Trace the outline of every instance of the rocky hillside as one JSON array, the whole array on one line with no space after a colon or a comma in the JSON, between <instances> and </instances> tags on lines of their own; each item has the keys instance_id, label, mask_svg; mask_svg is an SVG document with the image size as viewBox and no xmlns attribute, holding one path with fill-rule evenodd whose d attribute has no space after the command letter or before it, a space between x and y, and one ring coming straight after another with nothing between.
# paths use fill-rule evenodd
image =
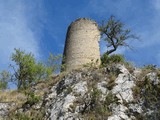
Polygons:
<instances>
[{"instance_id":1,"label":"rocky hillside","mask_svg":"<svg viewBox=\"0 0 160 120\"><path fill-rule=\"evenodd\" d=\"M62 73L54 77L50 81L38 83L28 90L24 91L14 91L2 92L0 95L0 118L8 120L12 119L19 120L84 120L146 120L160 120L160 70L153 66L149 66L139 69L132 66L128 64L112 64L105 67L99 68L92 67L88 67L76 70L69 73Z\"/></svg>"}]
</instances>

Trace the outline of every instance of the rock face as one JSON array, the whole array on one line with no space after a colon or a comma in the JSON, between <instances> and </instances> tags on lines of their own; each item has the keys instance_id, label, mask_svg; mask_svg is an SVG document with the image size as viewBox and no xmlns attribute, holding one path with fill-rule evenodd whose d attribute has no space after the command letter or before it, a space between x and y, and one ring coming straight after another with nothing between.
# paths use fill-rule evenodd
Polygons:
<instances>
[{"instance_id":1,"label":"rock face","mask_svg":"<svg viewBox=\"0 0 160 120\"><path fill-rule=\"evenodd\" d=\"M124 65L120 64L114 64L104 68L84 68L73 71L62 77L59 77L59 81L55 84L51 86L48 92L44 95L42 100L35 104L29 105L27 104L22 106L22 108L18 108L15 112L20 112L24 115L27 111L29 114L32 107L37 113L41 113L42 107L44 112L39 118L45 120L123 120L152 119L159 120L160 116L158 111L160 102L159 94L160 88L160 81L158 76L159 72L153 71L143 72L143 70L136 69L128 70ZM8 110L11 105L6 103L0 103L0 114L1 118L8 115ZM153 97L153 94L158 95Z\"/></svg>"},{"instance_id":2,"label":"rock face","mask_svg":"<svg viewBox=\"0 0 160 120\"><path fill-rule=\"evenodd\" d=\"M86 112L90 110L91 110L92 103L91 105L92 98L93 99L91 94L93 93L94 89L96 89L102 94L96 98L101 97L98 99L102 102L106 100L105 99L109 93L113 94L114 96L118 98L117 101L119 104L113 103L109 104L111 112L112 110L112 115L108 116L108 120L119 120L123 119L128 120L132 119L131 117L127 116L126 111L130 109L128 107L122 104L125 102L129 103L129 102L133 101L133 96L132 89L135 85L134 80L134 78L129 72L123 65L117 64L119 65L114 66L114 69L120 73L115 80L115 86L110 90L106 87L108 83L108 80L107 73L103 75L98 75L96 70L91 72L87 71L72 73L71 73L65 78L57 84L53 86L45 100L46 104L45 106L47 110L46 119L57 120L81 120L90 119L86 117L85 118L83 114L84 110ZM89 79L93 80L95 85L93 86L88 79ZM134 106L135 105L129 106L139 112L142 110L136 110ZM76 104L80 99L81 103ZM103 119L107 119L107 116L106 118ZM87 79L88 81L85 80ZM137 108L138 109L139 105Z\"/></svg>"},{"instance_id":3,"label":"rock face","mask_svg":"<svg viewBox=\"0 0 160 120\"><path fill-rule=\"evenodd\" d=\"M112 90L112 93L115 94L117 94L115 95L119 98L119 102L123 103L123 99L124 100L127 102L133 101L133 98L132 89L135 85L133 77L124 66L120 65L118 65L117 68L121 72L116 79L115 82L117 85L116 84Z\"/></svg>"},{"instance_id":4,"label":"rock face","mask_svg":"<svg viewBox=\"0 0 160 120\"><path fill-rule=\"evenodd\" d=\"M90 63L95 63L99 65L100 61L100 56L99 43L98 43L100 39L100 31L99 31L97 23L95 21L85 18L82 18L78 19L69 26L66 37L66 40L64 52L64 57L65 71L69 71L73 69L75 69L81 67L85 64Z\"/></svg>"},{"instance_id":5,"label":"rock face","mask_svg":"<svg viewBox=\"0 0 160 120\"><path fill-rule=\"evenodd\" d=\"M16 105L14 104L16 103L0 103L0 120L1 120L6 116L8 115L9 109L10 108Z\"/></svg>"},{"instance_id":6,"label":"rock face","mask_svg":"<svg viewBox=\"0 0 160 120\"><path fill-rule=\"evenodd\" d=\"M46 103L45 107L48 108L47 111L46 117L49 119L54 120L58 119L61 120L68 119L72 120L73 118L77 118L78 113L74 112L73 111L71 107L73 105L77 98L75 95L76 94L80 96L84 96L84 94L88 91L87 87L87 83L86 81L82 81L82 75L81 73L77 73L75 74L71 74L69 75L57 84L58 85L53 86L51 90L46 99L45 98Z\"/></svg>"}]
</instances>

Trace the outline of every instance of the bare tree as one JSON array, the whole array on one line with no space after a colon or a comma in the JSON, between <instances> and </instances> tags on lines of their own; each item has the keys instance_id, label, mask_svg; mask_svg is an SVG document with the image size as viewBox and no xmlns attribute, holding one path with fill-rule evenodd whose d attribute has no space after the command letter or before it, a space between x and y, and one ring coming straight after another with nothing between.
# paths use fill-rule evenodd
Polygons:
<instances>
[{"instance_id":1,"label":"bare tree","mask_svg":"<svg viewBox=\"0 0 160 120\"><path fill-rule=\"evenodd\" d=\"M120 21L115 19L114 15L113 17L112 15L107 22L102 21L102 23L99 28L99 29L101 33L102 39L107 42L107 47L110 48L105 54L107 54L108 55L117 50L118 47L122 46L131 48L130 45L128 45L126 41L130 39L138 39L140 38L133 34L132 34L130 29L125 29L125 25Z\"/></svg>"}]
</instances>

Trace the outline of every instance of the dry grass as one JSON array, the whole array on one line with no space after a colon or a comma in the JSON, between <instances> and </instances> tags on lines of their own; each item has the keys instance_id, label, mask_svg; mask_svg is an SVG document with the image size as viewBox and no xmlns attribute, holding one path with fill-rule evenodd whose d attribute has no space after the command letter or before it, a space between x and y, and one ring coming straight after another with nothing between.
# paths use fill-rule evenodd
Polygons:
<instances>
[{"instance_id":1,"label":"dry grass","mask_svg":"<svg viewBox=\"0 0 160 120\"><path fill-rule=\"evenodd\" d=\"M23 103L27 100L27 96L24 94L28 91L29 93L31 88L28 88L28 89L20 91L18 90L12 90L4 91L0 91L0 102L11 102L20 103L24 102ZM32 87L34 88L38 91L35 94L39 96L43 96L45 92L44 89L48 90L48 89L54 85L63 78L66 74L65 72L62 73L56 76L53 76L49 79L51 80L45 81L41 81L37 83L37 84Z\"/></svg>"},{"instance_id":2,"label":"dry grass","mask_svg":"<svg viewBox=\"0 0 160 120\"><path fill-rule=\"evenodd\" d=\"M16 90L10 90L8 91L0 92L0 102L14 102L18 104L20 103L24 103L25 100L26 102L27 98L24 93L19 92Z\"/></svg>"},{"instance_id":3,"label":"dry grass","mask_svg":"<svg viewBox=\"0 0 160 120\"><path fill-rule=\"evenodd\" d=\"M33 91L32 92L33 88L35 91L34 91L34 95L38 97L41 97L48 92L50 88L63 78L66 74L65 72L64 72L60 74L55 76L51 76L49 80L44 81L43 79L43 81L39 81L36 85L32 86L32 87L25 90L12 90L4 91L0 91L0 102L3 103L8 103L12 102L17 104L9 109L10 116L15 116L14 115L15 111L20 108L28 101L29 93L32 93ZM36 111L28 111L32 113L31 114L35 112ZM36 116L40 116L40 115L36 113ZM23 115L23 116L19 115L22 117L26 117ZM30 116L35 116L33 115L29 115ZM27 115L28 117L28 113ZM13 115L12 114L13 112Z\"/></svg>"}]
</instances>

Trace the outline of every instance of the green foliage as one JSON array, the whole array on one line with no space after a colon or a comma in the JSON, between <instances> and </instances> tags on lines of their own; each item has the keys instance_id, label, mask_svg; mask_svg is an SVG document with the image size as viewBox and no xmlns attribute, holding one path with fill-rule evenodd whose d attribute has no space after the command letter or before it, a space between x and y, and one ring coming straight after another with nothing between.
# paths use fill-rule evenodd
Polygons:
<instances>
[{"instance_id":1,"label":"green foliage","mask_svg":"<svg viewBox=\"0 0 160 120\"><path fill-rule=\"evenodd\" d=\"M143 101L142 107L144 113L143 114L139 115L136 116L146 120L151 120L151 119L155 120L159 120L160 118L160 105L159 107L160 103L160 83L155 85L156 84L153 84L151 80L147 77L144 77L146 78L142 81L137 81L136 84L137 84L133 90L134 94L134 95L136 98L137 99ZM144 115L144 114L145 113L149 111L147 110L151 110L152 112L152 114L148 114Z\"/></svg>"},{"instance_id":2,"label":"green foliage","mask_svg":"<svg viewBox=\"0 0 160 120\"><path fill-rule=\"evenodd\" d=\"M92 120L101 119L105 119L112 114L110 108L109 110L109 105L113 103L115 103L119 100L111 93L108 93L108 94L105 99L106 100L100 100L101 98L101 93L102 95L101 91L100 91L97 89L93 89L93 91L91 93L91 99L88 105L88 110L86 107L84 112L83 110L83 112L84 117L87 117L87 119L94 119Z\"/></svg>"},{"instance_id":3,"label":"green foliage","mask_svg":"<svg viewBox=\"0 0 160 120\"><path fill-rule=\"evenodd\" d=\"M124 63L125 62L124 57L123 55L118 54L114 54L110 56L109 59L110 62L118 63L122 62L120 63Z\"/></svg>"},{"instance_id":4,"label":"green foliage","mask_svg":"<svg viewBox=\"0 0 160 120\"><path fill-rule=\"evenodd\" d=\"M25 94L29 97L27 97L27 101L26 104L34 105L34 104L39 102L41 98L40 96L36 96L33 92L29 92Z\"/></svg>"},{"instance_id":5,"label":"green foliage","mask_svg":"<svg viewBox=\"0 0 160 120\"><path fill-rule=\"evenodd\" d=\"M156 65L149 64L149 65L144 66L143 69L147 69L152 71L156 70Z\"/></svg>"},{"instance_id":6,"label":"green foliage","mask_svg":"<svg viewBox=\"0 0 160 120\"><path fill-rule=\"evenodd\" d=\"M107 54L103 54L101 58L101 64L102 66L106 66L109 62L109 56Z\"/></svg>"},{"instance_id":7,"label":"green foliage","mask_svg":"<svg viewBox=\"0 0 160 120\"><path fill-rule=\"evenodd\" d=\"M13 117L17 120L32 120L32 118L27 115L23 113L19 113L12 115L12 118L10 119L13 119Z\"/></svg>"},{"instance_id":8,"label":"green foliage","mask_svg":"<svg viewBox=\"0 0 160 120\"><path fill-rule=\"evenodd\" d=\"M108 56L107 54L103 54L103 56L101 58L101 65L103 66L107 66L108 64L115 63L124 63L125 61L124 56L120 54L115 54Z\"/></svg>"},{"instance_id":9,"label":"green foliage","mask_svg":"<svg viewBox=\"0 0 160 120\"><path fill-rule=\"evenodd\" d=\"M101 92L101 91L96 88L95 89L94 87L93 92L91 92L91 101L93 104L100 98Z\"/></svg>"},{"instance_id":10,"label":"green foliage","mask_svg":"<svg viewBox=\"0 0 160 120\"><path fill-rule=\"evenodd\" d=\"M2 71L0 74L0 90L3 90L7 88L8 83L10 76L9 72L5 71Z\"/></svg>"},{"instance_id":11,"label":"green foliage","mask_svg":"<svg viewBox=\"0 0 160 120\"><path fill-rule=\"evenodd\" d=\"M109 79L108 83L106 87L108 88L106 89L112 90L112 88L116 85L115 81L116 77L114 74L110 74L112 75L109 75Z\"/></svg>"},{"instance_id":12,"label":"green foliage","mask_svg":"<svg viewBox=\"0 0 160 120\"><path fill-rule=\"evenodd\" d=\"M109 106L110 104L115 103L119 100L117 98L116 100L115 94L114 96L111 92L109 93L108 94L105 99L106 100L103 100L101 99L102 95L101 91L99 90L95 87L94 86L90 93L90 101L88 98L85 100L83 101L86 103L82 103L85 105L82 111L82 114L85 118L93 120L100 119L105 119L112 114L110 109Z\"/></svg>"},{"instance_id":13,"label":"green foliage","mask_svg":"<svg viewBox=\"0 0 160 120\"><path fill-rule=\"evenodd\" d=\"M50 73L51 75L50 69L46 67L43 63L39 62L37 63L32 53L26 53L26 52L19 49L15 49L15 53L12 54L12 61L15 62L15 65L11 65L11 66L14 71L14 73L12 79L13 80L17 82L17 86L19 90L21 88L25 89L33 84L39 80L42 79L46 78Z\"/></svg>"},{"instance_id":14,"label":"green foliage","mask_svg":"<svg viewBox=\"0 0 160 120\"><path fill-rule=\"evenodd\" d=\"M26 112L20 112L16 111L18 112L14 112L10 114L9 114L8 118L5 120L42 120L45 114L45 112L44 108L40 108L42 109L40 110L31 109L30 111Z\"/></svg>"},{"instance_id":15,"label":"green foliage","mask_svg":"<svg viewBox=\"0 0 160 120\"><path fill-rule=\"evenodd\" d=\"M61 64L62 56L61 54L57 55L52 55L54 54L50 53L49 56L47 63L47 67L49 68L48 72L54 73L52 72L59 70L61 68Z\"/></svg>"},{"instance_id":16,"label":"green foliage","mask_svg":"<svg viewBox=\"0 0 160 120\"><path fill-rule=\"evenodd\" d=\"M102 21L102 23L99 28L99 29L101 33L101 35L104 41L106 41L107 45L107 47L112 48L105 53L108 55L117 50L118 47L122 46L126 47L130 47L127 43L126 41L130 39L137 39L139 38L135 35L131 33L131 30L125 28L125 27L124 23L120 22L122 21L116 20L114 16L111 16L108 21Z\"/></svg>"},{"instance_id":17,"label":"green foliage","mask_svg":"<svg viewBox=\"0 0 160 120\"><path fill-rule=\"evenodd\" d=\"M119 100L118 99L117 97L114 96L116 95L114 95L110 92L109 92L105 99L105 102L104 103L107 108L111 103L115 103Z\"/></svg>"}]
</instances>

